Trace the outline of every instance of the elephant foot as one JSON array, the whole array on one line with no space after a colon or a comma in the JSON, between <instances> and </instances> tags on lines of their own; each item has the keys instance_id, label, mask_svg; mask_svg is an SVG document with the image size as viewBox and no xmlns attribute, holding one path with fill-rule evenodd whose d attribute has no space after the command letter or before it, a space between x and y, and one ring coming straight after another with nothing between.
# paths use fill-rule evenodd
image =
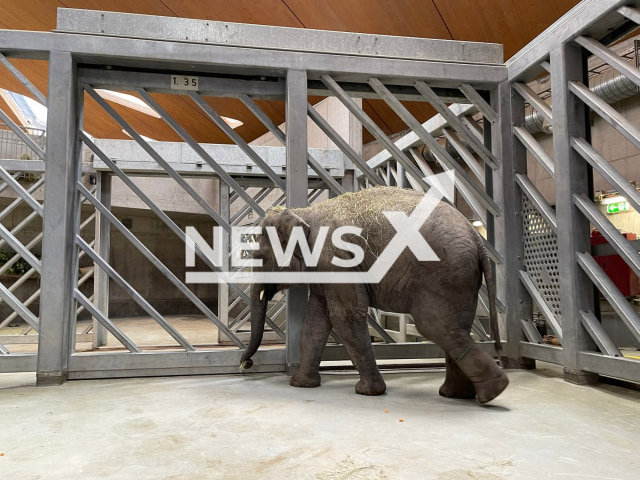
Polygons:
<instances>
[{"instance_id":1,"label":"elephant foot","mask_svg":"<svg viewBox=\"0 0 640 480\"><path fill-rule=\"evenodd\" d=\"M321 378L319 373L315 372L315 373L306 374L299 371L291 377L290 381L290 385L294 387L309 388L314 388L320 386L321 382Z\"/></svg>"},{"instance_id":2,"label":"elephant foot","mask_svg":"<svg viewBox=\"0 0 640 480\"><path fill-rule=\"evenodd\" d=\"M384 394L386 390L386 385L383 379L381 378L370 381L372 380L361 380L356 384L355 389L356 393L361 395L376 396Z\"/></svg>"},{"instance_id":3,"label":"elephant foot","mask_svg":"<svg viewBox=\"0 0 640 480\"><path fill-rule=\"evenodd\" d=\"M498 396L505 390L509 383L509 380L507 376L504 372L500 371L500 375L495 378L481 382L475 383L475 387L479 403L484 404L490 402Z\"/></svg>"},{"instance_id":4,"label":"elephant foot","mask_svg":"<svg viewBox=\"0 0 640 480\"><path fill-rule=\"evenodd\" d=\"M476 396L476 391L472 384L468 381L463 385L445 381L445 383L440 387L439 391L439 395L447 398L462 399L474 399Z\"/></svg>"}]
</instances>

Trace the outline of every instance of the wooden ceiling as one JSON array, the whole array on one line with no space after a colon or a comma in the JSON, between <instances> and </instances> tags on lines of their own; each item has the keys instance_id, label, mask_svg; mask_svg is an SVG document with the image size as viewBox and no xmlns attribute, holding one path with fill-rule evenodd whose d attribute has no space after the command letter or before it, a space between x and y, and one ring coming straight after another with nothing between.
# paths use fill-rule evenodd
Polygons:
<instances>
[{"instance_id":1,"label":"wooden ceiling","mask_svg":"<svg viewBox=\"0 0 640 480\"><path fill-rule=\"evenodd\" d=\"M317 0L103 0L0 0L0 28L26 30L50 31L55 28L57 7L79 8L271 25L392 35L503 43L506 58L510 57L576 4L580 0ZM197 141L212 143L230 143L229 139L187 98L170 95L153 95ZM267 131L237 99L207 99L220 115L240 120L245 124L235 129L245 140L251 141ZM178 136L161 120L119 105L111 104L141 134L157 140L179 140ZM85 129L94 136L104 138L128 138L117 124L91 99L86 99ZM382 101L364 100L364 110L388 134L403 131L407 127ZM46 62L15 60L14 64L46 95L47 70ZM258 101L260 105L276 124L284 121L284 106L282 102ZM421 122L433 116L435 112L427 103L403 102ZM0 87L24 94L29 94L4 68L0 66ZM364 142L372 141L372 137L365 131ZM312 102L321 100L313 97Z\"/></svg>"}]
</instances>

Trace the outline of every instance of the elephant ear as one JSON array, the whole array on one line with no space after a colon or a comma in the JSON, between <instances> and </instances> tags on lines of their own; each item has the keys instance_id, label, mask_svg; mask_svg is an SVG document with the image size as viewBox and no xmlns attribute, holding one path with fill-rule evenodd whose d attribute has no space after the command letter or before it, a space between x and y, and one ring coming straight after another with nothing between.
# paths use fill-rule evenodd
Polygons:
<instances>
[{"instance_id":1,"label":"elephant ear","mask_svg":"<svg viewBox=\"0 0 640 480\"><path fill-rule=\"evenodd\" d=\"M294 227L302 227L305 238L309 239L310 228L309 224L305 222L302 218L289 209L287 209L280 213L276 222L274 222L282 248L284 249L288 243L291 236L292 231ZM299 245L297 245L293 254L300 257L302 256Z\"/></svg>"}]
</instances>

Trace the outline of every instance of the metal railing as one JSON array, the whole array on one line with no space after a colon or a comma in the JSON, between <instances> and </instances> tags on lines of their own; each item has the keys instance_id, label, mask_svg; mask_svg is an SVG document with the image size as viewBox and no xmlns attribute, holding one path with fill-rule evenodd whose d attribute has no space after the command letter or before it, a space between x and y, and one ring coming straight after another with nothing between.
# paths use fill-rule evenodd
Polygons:
<instances>
[{"instance_id":1,"label":"metal railing","mask_svg":"<svg viewBox=\"0 0 640 480\"><path fill-rule=\"evenodd\" d=\"M263 203L270 193L282 192L276 203L293 207L306 205L325 190L338 195L353 188L344 172L349 165L361 189L373 185L395 185L424 192L436 169L456 172L455 188L471 217L486 229L486 247L493 261L498 281L498 304L506 333L505 366L532 367L532 358L565 365L568 380L585 383L599 374L640 381L640 362L625 357L602 329L594 303L594 285L603 293L630 331L640 336L640 320L593 259L589 243L590 224L595 224L632 269L640 274L640 258L594 206L588 181L593 168L640 209L638 194L589 142L588 110L594 112L640 148L640 130L586 87L585 51L598 56L635 84L640 85L639 71L607 49L606 44L631 30L630 23L640 18L635 1L585 0L505 65L456 57L455 43L432 42L426 58L399 58L356 52L339 56L299 47L253 49L266 27L247 26L246 45L216 45L181 43L101 35L99 31L82 35L0 31L0 50L9 55L49 60L49 91L57 91L47 107L54 118L46 137L46 156L57 160L49 164L44 207L25 191L20 198L46 217L42 263L5 231L1 236L42 274L38 377L41 384L75 378L236 372L246 339L238 333L249 317L248 286L230 281L215 313L111 212L110 178L117 177L182 241L186 233L130 178L140 174L170 177L213 221L228 231L253 211L258 222L268 206ZM196 345L167 320L114 269L109 260L110 225L116 229L215 326L231 347L215 350ZM98 88L132 91L139 95L182 140L197 163L179 163L156 143L149 144L124 117L94 91ZM259 371L293 370L297 365L307 289L297 287L271 306L267 321L275 335L286 336L286 348L261 349L255 358ZM109 318L108 279L118 284L178 345L170 351L148 351ZM197 142L154 94L181 95L228 136L247 163L232 168ZM137 164L113 159L82 131L83 96L77 93L82 90L129 135L146 160ZM225 124L210 99L216 97L236 97L286 147L284 164L262 155ZM386 149L367 162L307 103L307 95L333 95ZM407 318L400 319L404 335L391 335L381 323L382 312L371 311L369 325L385 342L374 347L378 358L429 358L443 355L431 342L403 343L411 325ZM96 319L94 335L112 334L122 346L114 352L78 353L67 340L75 324L78 307L85 308ZM380 98L412 131L393 142L352 98ZM342 170L333 173L316 153L307 149L307 122L309 118L339 148L345 158ZM93 152L99 169L98 190L95 197L80 180L78 148L83 144ZM221 179L220 209L213 208L188 182L193 174ZM556 185L556 210L527 173L527 160L535 161ZM551 154L526 127L527 108L552 126L553 148ZM81 292L77 269L80 254L92 259L96 267L96 293L92 298ZM96 245L91 245L80 237L80 199L96 209ZM285 100L287 131L283 133L258 105L258 99ZM169 74L152 73L162 69L193 76L202 71L197 92L171 89ZM551 72L553 97L551 106L527 84L545 71ZM429 102L439 115L421 124L402 101ZM35 358L19 362L8 351L0 352L0 370L34 368ZM0 112L7 126L44 161L44 149ZM533 318L543 317L562 347L544 345ZM343 346L329 345L325 351L326 360L346 359ZM488 350L494 348L477 318L473 331ZM223 270L199 250L195 252L212 271ZM12 306L27 322L35 320L15 301ZM479 303L487 308L487 291L483 286ZM0 170L7 185L15 186L5 168ZM92 65L78 68L74 58L82 58ZM245 202L232 217L229 205ZM272 321L286 311L285 325ZM103 65L123 65L126 69L104 69ZM5 287L2 299L14 301ZM406 39L395 39L398 52ZM229 318L230 307L238 311L236 318ZM185 61L195 67L184 73Z\"/></svg>"},{"instance_id":2,"label":"metal railing","mask_svg":"<svg viewBox=\"0 0 640 480\"><path fill-rule=\"evenodd\" d=\"M515 207L514 235L523 238L523 242L512 246L507 254L507 322L512 328L508 346L511 356L520 356L524 363L539 360L560 364L565 367L565 380L581 384L595 382L599 374L640 382L640 363L630 351L623 352L613 341L601 322L598 297L601 293L636 340L640 340L640 317L592 256L590 241L591 228L596 227L636 275L640 274L640 255L594 203L593 176L594 171L626 199L636 211L640 213L640 195L624 176L591 144L591 115L596 115L640 149L640 131L611 104L620 97L613 98L601 88L589 89L588 61L591 54L610 67L618 84L640 86L640 71L628 59L613 52L607 45L636 29L640 20L640 11L635 2L612 1L584 1L508 63L510 108L513 137L512 143L513 175L512 203ZM546 148L525 127L527 109L532 109L552 127L552 149ZM528 176L528 158L538 165L555 184L555 209L545 197ZM525 84L545 71L549 73L552 97L544 100ZM557 338L556 345L545 344L534 321L534 310L543 318L550 332ZM629 97L633 90L626 86L625 97Z\"/></svg>"},{"instance_id":3,"label":"metal railing","mask_svg":"<svg viewBox=\"0 0 640 480\"><path fill-rule=\"evenodd\" d=\"M0 122L0 159L30 160L34 160L39 158L36 152L25 143L23 139L19 136L6 124ZM46 148L46 130L29 127L19 126L19 129L32 140L43 152Z\"/></svg>"}]
</instances>

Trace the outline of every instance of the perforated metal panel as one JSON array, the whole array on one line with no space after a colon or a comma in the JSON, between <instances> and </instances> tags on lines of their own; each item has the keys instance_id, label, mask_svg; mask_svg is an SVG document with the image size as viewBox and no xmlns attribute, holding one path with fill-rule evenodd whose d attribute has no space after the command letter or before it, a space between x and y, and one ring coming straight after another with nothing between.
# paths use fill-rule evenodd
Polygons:
<instances>
[{"instance_id":1,"label":"perforated metal panel","mask_svg":"<svg viewBox=\"0 0 640 480\"><path fill-rule=\"evenodd\" d=\"M523 241L525 254L524 259L524 264L529 275L540 293L556 316L560 321L561 311L559 285L558 251L557 236L529 200L527 196L523 194Z\"/></svg>"}]
</instances>

